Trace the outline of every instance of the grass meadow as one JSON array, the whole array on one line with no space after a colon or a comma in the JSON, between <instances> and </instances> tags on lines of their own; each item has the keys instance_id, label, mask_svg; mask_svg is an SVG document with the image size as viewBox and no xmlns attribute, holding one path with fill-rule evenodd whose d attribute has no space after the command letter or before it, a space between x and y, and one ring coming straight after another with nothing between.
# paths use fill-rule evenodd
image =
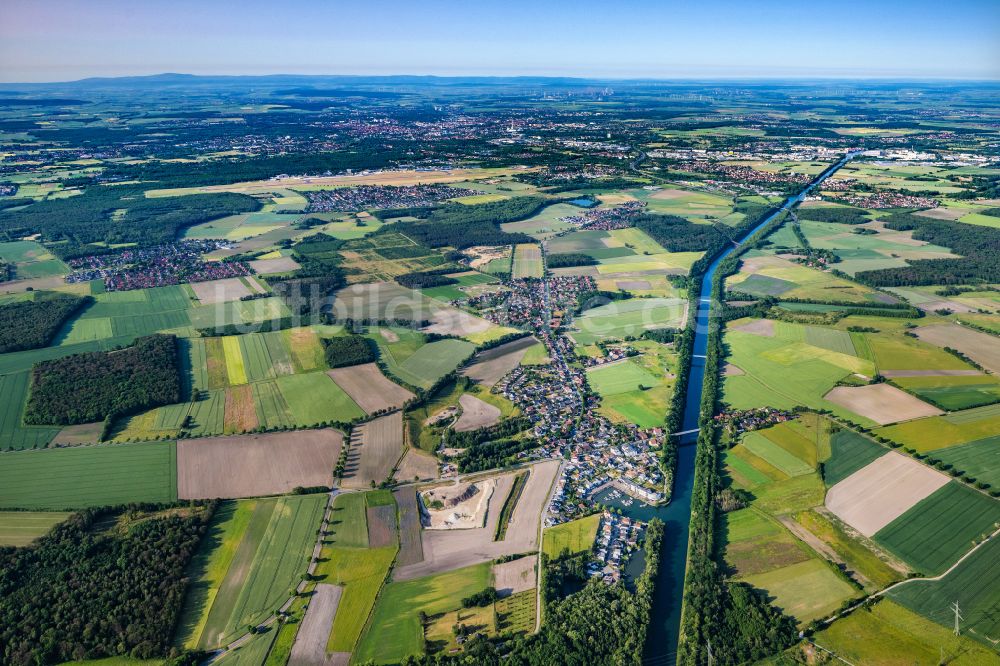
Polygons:
<instances>
[{"instance_id":1,"label":"grass meadow","mask_svg":"<svg viewBox=\"0 0 1000 666\"><path fill-rule=\"evenodd\" d=\"M0 507L35 509L71 509L136 502L169 502L177 500L176 449L174 442L151 442L142 444L91 446L41 450L4 454L0 472Z\"/></svg>"}]
</instances>

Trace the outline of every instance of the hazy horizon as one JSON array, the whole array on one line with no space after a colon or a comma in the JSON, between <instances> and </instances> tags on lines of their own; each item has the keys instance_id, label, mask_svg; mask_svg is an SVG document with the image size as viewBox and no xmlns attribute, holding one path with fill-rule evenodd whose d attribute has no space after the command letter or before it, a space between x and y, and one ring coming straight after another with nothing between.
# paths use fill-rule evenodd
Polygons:
<instances>
[{"instance_id":1,"label":"hazy horizon","mask_svg":"<svg viewBox=\"0 0 1000 666\"><path fill-rule=\"evenodd\" d=\"M783 0L773 0L763 5L724 0L694 6L638 0L611 8L594 1L538 3L512 0L501 7L485 3L467 6L439 0L416 4L394 1L364 5L293 0L279 7L257 0L226 2L98 0L94 2L7 0L0 14L0 83L68 82L85 78L149 75L164 72L184 72L199 75L354 75L541 76L612 79L800 78L1000 80L1000 5L986 0L955 0L946 11L935 1L847 0L835 9Z\"/></svg>"}]
</instances>

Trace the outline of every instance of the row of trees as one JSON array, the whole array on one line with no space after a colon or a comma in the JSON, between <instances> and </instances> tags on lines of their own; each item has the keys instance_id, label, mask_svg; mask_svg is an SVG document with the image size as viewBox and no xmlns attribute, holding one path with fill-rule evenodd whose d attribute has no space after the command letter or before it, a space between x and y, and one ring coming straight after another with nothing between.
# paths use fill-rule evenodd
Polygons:
<instances>
[{"instance_id":1,"label":"row of trees","mask_svg":"<svg viewBox=\"0 0 1000 666\"><path fill-rule=\"evenodd\" d=\"M109 352L89 352L36 363L32 373L32 387L24 418L25 423L40 425L62 425L94 422L152 407L181 402L181 385L176 337L172 335L157 334L136 339L132 346Z\"/></svg>"},{"instance_id":2,"label":"row of trees","mask_svg":"<svg viewBox=\"0 0 1000 666\"><path fill-rule=\"evenodd\" d=\"M559 254L546 254L546 266L549 268L569 267L580 266L595 265L599 262L589 255L578 253L563 253Z\"/></svg>"},{"instance_id":3,"label":"row of trees","mask_svg":"<svg viewBox=\"0 0 1000 666\"><path fill-rule=\"evenodd\" d=\"M0 663L29 666L114 656L127 656L142 659L164 656L170 652L170 641L187 585L185 571L212 516L214 503L191 511L151 515L136 508L92 509L74 514L29 548L0 547ZM131 523L126 531L97 529L96 524L123 516Z\"/></svg>"},{"instance_id":4,"label":"row of trees","mask_svg":"<svg viewBox=\"0 0 1000 666\"><path fill-rule=\"evenodd\" d=\"M68 319L85 306L93 302L93 298L54 292L38 292L31 301L18 301L0 306L0 353L5 353L45 347L49 344Z\"/></svg>"}]
</instances>

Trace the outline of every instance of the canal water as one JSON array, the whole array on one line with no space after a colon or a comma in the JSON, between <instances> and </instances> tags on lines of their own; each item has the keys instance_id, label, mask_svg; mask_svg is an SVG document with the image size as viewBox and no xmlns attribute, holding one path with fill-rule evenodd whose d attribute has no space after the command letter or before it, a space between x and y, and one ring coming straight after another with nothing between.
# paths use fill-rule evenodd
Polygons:
<instances>
[{"instance_id":1,"label":"canal water","mask_svg":"<svg viewBox=\"0 0 1000 666\"><path fill-rule=\"evenodd\" d=\"M609 499L614 490L609 488L595 496L596 502L621 509L623 514L644 521L657 517L665 523L665 528L653 607L643 664L647 666L662 666L675 663L678 643L683 586L688 542L694 471L696 432L681 436L671 502L667 506L653 507L636 500L627 507L623 501L630 498ZM739 246L733 245L721 253L709 266L703 278L695 320L694 350L687 387L682 432L698 429L708 338L708 324L711 311L711 296L712 282L718 265ZM811 190L853 158L854 152L820 174L800 194L789 198L774 212L745 234L739 241L751 236L770 222L778 215L803 200ZM634 576L641 572L643 562L640 554L627 565L625 573Z\"/></svg>"}]
</instances>

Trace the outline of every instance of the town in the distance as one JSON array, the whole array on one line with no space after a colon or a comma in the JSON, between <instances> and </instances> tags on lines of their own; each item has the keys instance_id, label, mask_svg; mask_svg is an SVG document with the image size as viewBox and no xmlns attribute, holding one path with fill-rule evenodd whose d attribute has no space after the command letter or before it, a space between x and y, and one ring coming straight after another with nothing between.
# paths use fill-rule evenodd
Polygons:
<instances>
[{"instance_id":1,"label":"town in the distance","mask_svg":"<svg viewBox=\"0 0 1000 666\"><path fill-rule=\"evenodd\" d=\"M1000 664L1000 84L993 82L778 81L364 76L198 76L163 75L0 86L0 665L91 663L95 666L627 665Z\"/></svg>"}]
</instances>

